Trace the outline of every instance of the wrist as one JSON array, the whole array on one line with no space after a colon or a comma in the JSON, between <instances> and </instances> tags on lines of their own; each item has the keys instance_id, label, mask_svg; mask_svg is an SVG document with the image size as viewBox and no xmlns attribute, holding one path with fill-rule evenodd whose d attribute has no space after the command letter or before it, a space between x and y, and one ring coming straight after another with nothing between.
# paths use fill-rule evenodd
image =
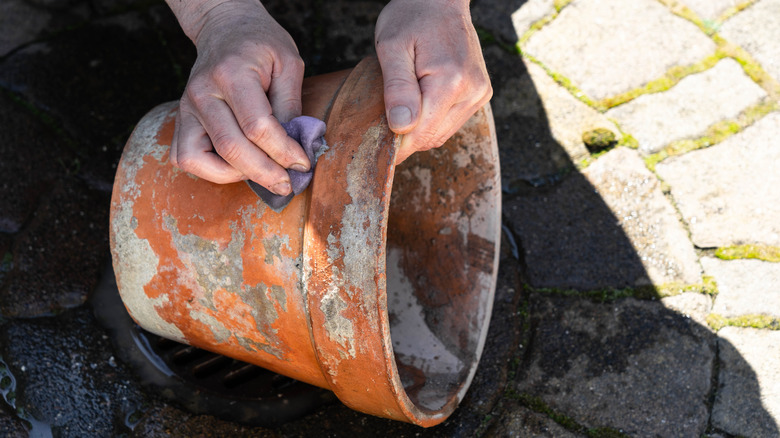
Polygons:
<instances>
[{"instance_id":1,"label":"wrist","mask_svg":"<svg viewBox=\"0 0 780 438\"><path fill-rule=\"evenodd\" d=\"M165 0L175 16L185 34L193 43L197 43L199 36L211 17L223 6L233 7L239 5L255 5L262 8L262 5L257 0Z\"/></svg>"}]
</instances>

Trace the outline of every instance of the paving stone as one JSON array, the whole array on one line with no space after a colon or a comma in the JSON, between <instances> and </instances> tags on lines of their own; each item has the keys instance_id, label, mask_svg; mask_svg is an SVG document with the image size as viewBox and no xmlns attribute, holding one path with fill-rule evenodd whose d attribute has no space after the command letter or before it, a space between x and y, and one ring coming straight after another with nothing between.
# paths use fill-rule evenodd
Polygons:
<instances>
[{"instance_id":1,"label":"paving stone","mask_svg":"<svg viewBox=\"0 0 780 438\"><path fill-rule=\"evenodd\" d=\"M207 415L194 415L172 406L158 405L146 411L128 436L142 438L161 438L174 436L181 437L214 437L218 436L236 438L276 438L280 436L272 430L259 427L251 427L229 422Z\"/></svg>"},{"instance_id":2,"label":"paving stone","mask_svg":"<svg viewBox=\"0 0 780 438\"><path fill-rule=\"evenodd\" d=\"M530 298L530 324L533 330L529 351L521 367L516 389L519 393L539 398L555 412L587 428L610 428L631 436L699 436L706 430L709 416L706 402L710 389L715 351L715 337L710 331L691 320L665 308L660 302L627 299L601 304L579 298L534 294ZM745 397L757 394L746 393Z\"/></svg>"},{"instance_id":3,"label":"paving stone","mask_svg":"<svg viewBox=\"0 0 780 438\"><path fill-rule=\"evenodd\" d=\"M538 438L546 437L555 438L573 438L581 436L571 432L560 425L548 417L533 411L523 406L516 402L508 402L498 415L496 422L486 434L486 436L495 437L504 437L508 438L512 437L523 438L531 437Z\"/></svg>"},{"instance_id":4,"label":"paving stone","mask_svg":"<svg viewBox=\"0 0 780 438\"><path fill-rule=\"evenodd\" d=\"M672 206L663 194L658 180L646 167L636 151L621 147L611 151L601 157L583 172L618 220L620 228L626 233L643 264L653 284L660 285L671 283L693 284L701 282L701 272L694 249Z\"/></svg>"},{"instance_id":5,"label":"paving stone","mask_svg":"<svg viewBox=\"0 0 780 438\"><path fill-rule=\"evenodd\" d=\"M70 178L52 182L51 192L44 197L24 231L17 236L14 243L12 267L0 292L0 314L10 317L31 317L49 314L83 304L96 284L104 262L109 257L108 236L108 218L109 194L89 189L83 182Z\"/></svg>"},{"instance_id":6,"label":"paving stone","mask_svg":"<svg viewBox=\"0 0 780 438\"><path fill-rule=\"evenodd\" d=\"M712 411L712 426L735 436L746 436L758 438L767 438L780 436L780 369L780 332L747 328L726 327L718 332L719 342L719 383Z\"/></svg>"},{"instance_id":7,"label":"paving stone","mask_svg":"<svg viewBox=\"0 0 780 438\"><path fill-rule=\"evenodd\" d=\"M0 4L0 26L3 30L0 34L0 58L14 50L41 37L50 35L67 27L76 25L86 20L89 15L89 8L85 1L76 2L72 1L65 2L52 10L48 10L37 5L31 0L3 0Z\"/></svg>"},{"instance_id":8,"label":"paving stone","mask_svg":"<svg viewBox=\"0 0 780 438\"><path fill-rule=\"evenodd\" d=\"M33 44L5 59L0 67L0 85L11 89L32 105L47 115L69 135L79 152L82 166L79 171L106 189L110 188L121 151L134 125L151 108L162 102L177 99L182 95L178 80L165 49L154 31L138 11L101 20L59 35L45 42Z\"/></svg>"},{"instance_id":9,"label":"paving stone","mask_svg":"<svg viewBox=\"0 0 780 438\"><path fill-rule=\"evenodd\" d=\"M534 4L540 2L537 0L475 0L471 2L471 9L472 19L475 25L480 28L485 29L504 43L515 44L521 35L515 32L512 15L519 9L530 3ZM542 1L551 3L551 0L542 0Z\"/></svg>"},{"instance_id":10,"label":"paving stone","mask_svg":"<svg viewBox=\"0 0 780 438\"><path fill-rule=\"evenodd\" d=\"M757 103L766 96L766 92L750 79L738 63L732 59L726 58L710 69L702 73L689 76L667 91L660 93L643 95L627 103L609 110L606 115L619 121L623 130L631 134L638 140L640 150L647 154L656 153L672 141L702 136L707 127L723 119L733 119L746 108ZM728 88L722 85L729 84Z\"/></svg>"},{"instance_id":11,"label":"paving stone","mask_svg":"<svg viewBox=\"0 0 780 438\"><path fill-rule=\"evenodd\" d=\"M590 97L600 99L630 90L661 76L672 66L692 64L715 51L715 44L693 24L673 14L660 3L654 0L640 0L628 2L605 2L598 0L576 0L565 7L556 19L531 37L523 47L523 51L537 58L555 72L567 77Z\"/></svg>"},{"instance_id":12,"label":"paving stone","mask_svg":"<svg viewBox=\"0 0 780 438\"><path fill-rule=\"evenodd\" d=\"M14 438L25 438L29 437L29 432L24 426L21 420L11 415L0 412L0 428L3 432L3 437Z\"/></svg>"},{"instance_id":13,"label":"paving stone","mask_svg":"<svg viewBox=\"0 0 780 438\"><path fill-rule=\"evenodd\" d=\"M682 0L681 3L688 7L703 19L712 21L717 19L730 8L734 8L743 3L741 0Z\"/></svg>"},{"instance_id":14,"label":"paving stone","mask_svg":"<svg viewBox=\"0 0 780 438\"><path fill-rule=\"evenodd\" d=\"M556 288L586 290L612 288L622 288L647 283L648 276L628 237L618 224L618 220L585 177L579 173L571 173L559 183L537 188L525 188L515 196L504 200L503 212L517 237L528 283L535 288Z\"/></svg>"},{"instance_id":15,"label":"paving stone","mask_svg":"<svg viewBox=\"0 0 780 438\"><path fill-rule=\"evenodd\" d=\"M533 24L546 17L552 15L556 12L553 0L530 0L521 5L520 8L513 12L511 16L513 25L517 36L521 37L530 29Z\"/></svg>"},{"instance_id":16,"label":"paving stone","mask_svg":"<svg viewBox=\"0 0 780 438\"><path fill-rule=\"evenodd\" d=\"M535 85L528 73L525 65L518 55L506 52L496 45L488 45L483 49L494 92L491 102L495 120L501 165L503 191L513 192L516 186L529 182L535 185L542 183L547 179L553 179L564 170L573 168L574 166L566 151L553 137L545 109Z\"/></svg>"},{"instance_id":17,"label":"paving stone","mask_svg":"<svg viewBox=\"0 0 780 438\"><path fill-rule=\"evenodd\" d=\"M764 69L777 80L780 80L780 0L762 0L756 2L724 23L719 32L722 37L743 47L761 64Z\"/></svg>"},{"instance_id":18,"label":"paving stone","mask_svg":"<svg viewBox=\"0 0 780 438\"><path fill-rule=\"evenodd\" d=\"M23 0L6 0L0 3L0 27L4 30L0 35L0 56L4 56L12 50L35 39L40 32L45 28L51 16L46 13L35 13L36 9Z\"/></svg>"},{"instance_id":19,"label":"paving stone","mask_svg":"<svg viewBox=\"0 0 780 438\"><path fill-rule=\"evenodd\" d=\"M69 149L67 144L50 128L43 123L38 116L11 99L5 93L0 93L0 135L3 140L0 144L0 154L3 158L0 162L0 189L3 194L0 198L0 233L17 233L31 216L36 207L41 196L49 189L53 179L63 176L73 169L75 156Z\"/></svg>"},{"instance_id":20,"label":"paving stone","mask_svg":"<svg viewBox=\"0 0 780 438\"><path fill-rule=\"evenodd\" d=\"M780 187L780 174L777 170L777 164L780 160L780 150L775 143L780 129L780 113L775 112L765 117L743 131L712 147L692 152L660 162L655 169L660 177L671 186L671 193L690 230L693 242L699 247L718 247L754 243L780 246L780 192L775 188Z\"/></svg>"},{"instance_id":21,"label":"paving stone","mask_svg":"<svg viewBox=\"0 0 780 438\"><path fill-rule=\"evenodd\" d=\"M93 436L119 436L130 431L126 421L130 414L141 408L143 398L138 385L122 364L115 359L107 336L97 327L89 309L81 308L53 318L21 319L10 322L0 332L3 340L2 355L17 381L16 403L41 426L52 429L48 433L34 436L82 437Z\"/></svg>"},{"instance_id":22,"label":"paving stone","mask_svg":"<svg viewBox=\"0 0 780 438\"><path fill-rule=\"evenodd\" d=\"M590 155L583 141L583 133L597 129L602 129L612 132L616 138L620 138L621 133L614 124L605 116L582 102L570 94L567 90L556 83L543 69L533 62L527 61L526 66L542 102L552 136L556 141L566 152L570 160L577 163Z\"/></svg>"},{"instance_id":23,"label":"paving stone","mask_svg":"<svg viewBox=\"0 0 780 438\"><path fill-rule=\"evenodd\" d=\"M710 314L713 305L712 298L707 295L695 292L687 292L677 295L661 299L662 304L669 309L673 310L685 317L689 317L694 321L705 327L707 326L706 318Z\"/></svg>"},{"instance_id":24,"label":"paving stone","mask_svg":"<svg viewBox=\"0 0 780 438\"><path fill-rule=\"evenodd\" d=\"M625 148L618 148L604 155L582 173L573 173L554 186L525 190L512 200L505 200L504 211L519 238L522 248L528 281L535 287L547 287L585 289L618 288L654 284L681 283L692 284L700 282L700 272L693 249L671 206L662 194L659 182L646 168L636 152Z\"/></svg>"},{"instance_id":25,"label":"paving stone","mask_svg":"<svg viewBox=\"0 0 780 438\"><path fill-rule=\"evenodd\" d=\"M707 274L713 276L718 286L718 292L712 312L727 317L737 317L742 315L759 314L769 315L780 318L780 263L773 263L756 260L733 260L727 261L706 257L702 259L702 264Z\"/></svg>"}]
</instances>

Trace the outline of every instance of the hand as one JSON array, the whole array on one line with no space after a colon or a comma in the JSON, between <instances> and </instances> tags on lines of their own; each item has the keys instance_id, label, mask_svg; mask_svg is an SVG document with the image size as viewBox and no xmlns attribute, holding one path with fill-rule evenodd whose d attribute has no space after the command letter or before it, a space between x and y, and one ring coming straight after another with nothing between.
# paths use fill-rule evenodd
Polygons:
<instances>
[{"instance_id":1,"label":"hand","mask_svg":"<svg viewBox=\"0 0 780 438\"><path fill-rule=\"evenodd\" d=\"M190 173L216 183L227 183L250 179L280 195L288 195L291 189L287 168L306 172L310 167L310 162L300 145L286 134L280 123L301 114L301 92L304 67L293 40L258 1L171 0L170 4L185 32L195 43L198 54L180 104L170 155L173 164Z\"/></svg>"},{"instance_id":2,"label":"hand","mask_svg":"<svg viewBox=\"0 0 780 438\"><path fill-rule=\"evenodd\" d=\"M441 146L480 108L488 102L493 94L476 31L472 24L467 0L393 0L380 12L375 31L375 44L384 79L384 96L389 129L403 136L396 160L399 164L413 153Z\"/></svg>"}]
</instances>

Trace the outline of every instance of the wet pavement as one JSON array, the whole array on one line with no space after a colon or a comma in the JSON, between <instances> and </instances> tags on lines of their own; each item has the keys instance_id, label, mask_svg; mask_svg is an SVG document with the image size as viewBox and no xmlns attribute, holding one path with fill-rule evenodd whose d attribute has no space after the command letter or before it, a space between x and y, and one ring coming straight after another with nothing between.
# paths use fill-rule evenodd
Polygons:
<instances>
[{"instance_id":1,"label":"wet pavement","mask_svg":"<svg viewBox=\"0 0 780 438\"><path fill-rule=\"evenodd\" d=\"M144 381L95 308L105 305L95 292L107 286L103 271L109 260L107 223L111 184L121 150L135 123L154 105L179 98L196 53L162 2L129 0L4 0L0 5L0 152L0 385L0 436L365 436L643 436L780 437L780 163L780 0L634 0L626 3L595 0L474 0L471 6L495 89L493 102L502 166L504 233L496 301L484 355L472 387L456 413L442 425L428 429L366 416L325 398L304 415L274 427L250 426L195 412ZM383 1L267 2L268 9L294 36L311 75L350 67L372 51L372 30Z\"/></svg>"}]
</instances>

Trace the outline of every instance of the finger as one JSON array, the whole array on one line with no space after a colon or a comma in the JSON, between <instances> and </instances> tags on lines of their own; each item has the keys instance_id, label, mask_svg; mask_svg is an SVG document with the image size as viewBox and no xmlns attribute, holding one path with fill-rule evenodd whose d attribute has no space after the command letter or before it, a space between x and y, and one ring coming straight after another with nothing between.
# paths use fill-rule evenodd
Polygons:
<instances>
[{"instance_id":1,"label":"finger","mask_svg":"<svg viewBox=\"0 0 780 438\"><path fill-rule=\"evenodd\" d=\"M199 113L201 117L200 121L209 137L217 154L234 168L250 179L278 195L286 195L290 193L291 189L289 177L285 169L272 159L262 150L246 138L230 108L224 100L214 98L203 101ZM283 133L283 129L279 126Z\"/></svg>"},{"instance_id":2,"label":"finger","mask_svg":"<svg viewBox=\"0 0 780 438\"><path fill-rule=\"evenodd\" d=\"M185 171L212 182L222 184L240 181L246 178L242 173L230 165L215 152L211 142L205 130L196 117L190 113L179 110L171 153L171 159L174 164Z\"/></svg>"},{"instance_id":3,"label":"finger","mask_svg":"<svg viewBox=\"0 0 780 438\"><path fill-rule=\"evenodd\" d=\"M304 172L309 170L310 166L309 160L301 146L293 139L289 137L279 122L272 114L272 108L262 87L260 77L253 72L246 74L227 89L223 90L227 104L240 128L242 135L282 167ZM228 118L224 113L221 117ZM204 111L200 114L209 114Z\"/></svg>"},{"instance_id":4,"label":"finger","mask_svg":"<svg viewBox=\"0 0 780 438\"><path fill-rule=\"evenodd\" d=\"M169 153L169 161L173 166L178 168L179 166L177 159L178 136L180 132L181 118L181 103L180 101L175 120L174 127L174 131L171 142Z\"/></svg>"},{"instance_id":5,"label":"finger","mask_svg":"<svg viewBox=\"0 0 780 438\"><path fill-rule=\"evenodd\" d=\"M440 75L427 75L420 79L420 87L422 91L422 101L419 121L412 131L403 136L396 159L398 164L414 152L425 150L440 146L443 141L439 142L443 128L453 104L453 98L451 93L446 91L448 80Z\"/></svg>"},{"instance_id":6,"label":"finger","mask_svg":"<svg viewBox=\"0 0 780 438\"><path fill-rule=\"evenodd\" d=\"M398 134L405 134L415 129L419 119L422 96L415 67L414 46L412 41L404 45L385 43L378 41L376 49L383 76L385 108L389 126L392 131Z\"/></svg>"},{"instance_id":7,"label":"finger","mask_svg":"<svg viewBox=\"0 0 780 438\"><path fill-rule=\"evenodd\" d=\"M302 86L304 73L304 65L302 60L298 57L291 57L285 60L279 60L274 65L274 69L272 73L272 80L268 89L268 98L272 108L273 114L280 122L287 122L296 117L301 115L302 110L301 99Z\"/></svg>"}]
</instances>

